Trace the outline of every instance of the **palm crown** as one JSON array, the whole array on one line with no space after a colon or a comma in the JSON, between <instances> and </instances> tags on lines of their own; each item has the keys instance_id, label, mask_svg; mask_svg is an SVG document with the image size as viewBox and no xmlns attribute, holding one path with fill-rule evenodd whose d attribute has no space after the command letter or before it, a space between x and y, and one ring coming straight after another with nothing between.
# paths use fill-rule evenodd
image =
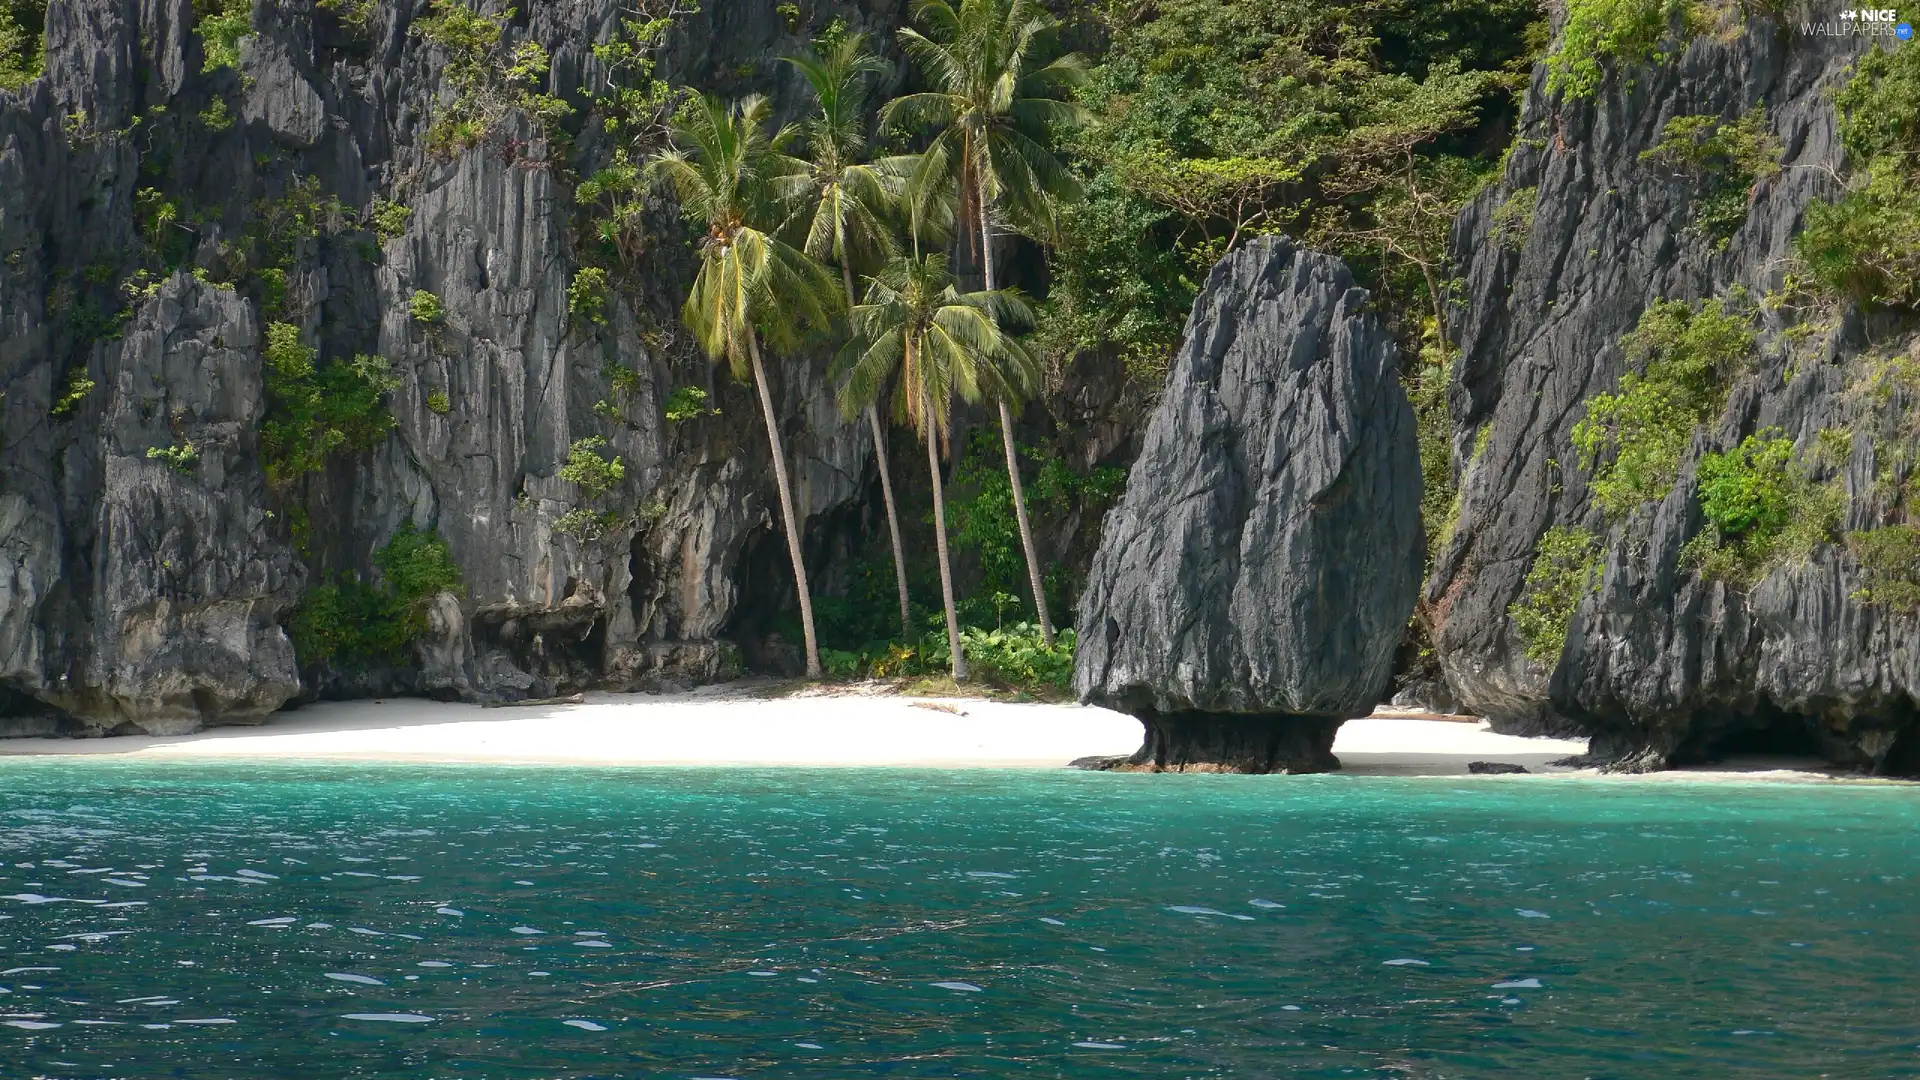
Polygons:
<instances>
[{"instance_id":1,"label":"palm crown","mask_svg":"<svg viewBox=\"0 0 1920 1080\"><path fill-rule=\"evenodd\" d=\"M1059 97L1085 80L1085 62L1073 53L1041 64L1037 61L1059 24L1036 0L961 0L957 9L949 0L915 0L914 16L928 31L901 30L902 45L934 88L895 99L881 112L884 125L941 129L924 153L908 192L914 206L936 201L933 190L957 180L964 214L970 218L993 206L1006 205L1047 236L1053 233L1055 202L1078 198L1081 184L1048 147L1050 127L1078 124L1084 111Z\"/></svg>"},{"instance_id":2,"label":"palm crown","mask_svg":"<svg viewBox=\"0 0 1920 1080\"><path fill-rule=\"evenodd\" d=\"M675 149L658 155L649 165L650 172L673 187L685 215L706 222L706 233L699 245L700 270L681 314L710 359L726 359L737 378L748 377L754 332L778 350L796 344L803 326L823 324L833 309L833 280L821 266L774 234L785 208L784 182L805 173L808 164L783 152L797 134L791 126L771 135L766 131L771 108L765 96L753 95L730 107L717 98L701 96L674 127Z\"/></svg>"},{"instance_id":3,"label":"palm crown","mask_svg":"<svg viewBox=\"0 0 1920 1080\"><path fill-rule=\"evenodd\" d=\"M865 302L852 310L852 358L840 396L843 409L853 412L873 401L896 370L895 412L925 439L944 438L949 430L953 397L976 403L984 396L1016 401L1032 391L1038 382L1038 366L1031 352L1005 328L1032 324L1033 310L1016 294L1008 291L960 293L954 284L944 255L896 257L872 277Z\"/></svg>"}]
</instances>

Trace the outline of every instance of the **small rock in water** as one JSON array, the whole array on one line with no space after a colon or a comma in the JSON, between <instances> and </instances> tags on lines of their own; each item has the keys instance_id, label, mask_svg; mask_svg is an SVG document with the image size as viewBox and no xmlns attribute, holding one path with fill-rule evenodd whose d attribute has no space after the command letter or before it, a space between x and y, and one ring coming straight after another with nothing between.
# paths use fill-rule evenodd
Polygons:
<instances>
[{"instance_id":1,"label":"small rock in water","mask_svg":"<svg viewBox=\"0 0 1920 1080\"><path fill-rule=\"evenodd\" d=\"M1511 763L1483 761L1468 762L1468 770L1471 774L1486 775L1528 774L1531 772L1526 767Z\"/></svg>"}]
</instances>

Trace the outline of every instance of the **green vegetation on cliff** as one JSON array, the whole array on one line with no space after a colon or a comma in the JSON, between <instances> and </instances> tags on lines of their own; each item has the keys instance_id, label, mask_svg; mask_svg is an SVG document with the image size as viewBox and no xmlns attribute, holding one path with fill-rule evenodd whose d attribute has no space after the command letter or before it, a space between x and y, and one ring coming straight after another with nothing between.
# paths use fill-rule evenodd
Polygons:
<instances>
[{"instance_id":1,"label":"green vegetation on cliff","mask_svg":"<svg viewBox=\"0 0 1920 1080\"><path fill-rule=\"evenodd\" d=\"M1820 286L1863 304L1920 309L1920 49L1910 44L1887 52L1877 46L1857 62L1853 78L1834 94L1842 141L1849 155L1850 177L1845 195L1833 203L1817 202L1808 207L1804 229L1796 240L1796 250Z\"/></svg>"},{"instance_id":2,"label":"green vegetation on cliff","mask_svg":"<svg viewBox=\"0 0 1920 1080\"><path fill-rule=\"evenodd\" d=\"M287 323L269 324L263 354L269 411L260 431L269 485L284 489L305 474L323 469L330 455L364 453L378 446L392 429L395 421L382 402L385 395L401 384L384 358L366 355L319 365L316 350L302 343L299 328Z\"/></svg>"},{"instance_id":3,"label":"green vegetation on cliff","mask_svg":"<svg viewBox=\"0 0 1920 1080\"><path fill-rule=\"evenodd\" d=\"M1794 443L1771 430L1749 436L1735 449L1704 455L1696 470L1699 499L1709 527L1689 541L1682 553L1682 563L1697 568L1703 578L1744 586L1758 580L1775 567L1810 556L1817 546L1836 540L1847 500L1843 486L1815 483L1794 453Z\"/></svg>"},{"instance_id":4,"label":"green vegetation on cliff","mask_svg":"<svg viewBox=\"0 0 1920 1080\"><path fill-rule=\"evenodd\" d=\"M46 0L0 0L0 91L16 91L23 88L39 75L43 62L43 43Z\"/></svg>"},{"instance_id":5,"label":"green vegetation on cliff","mask_svg":"<svg viewBox=\"0 0 1920 1080\"><path fill-rule=\"evenodd\" d=\"M1603 553L1602 541L1591 532L1577 527L1555 526L1543 534L1536 547L1520 598L1507 611L1525 647L1525 656L1543 668L1552 669L1559 661L1575 614L1582 599L1598 585Z\"/></svg>"},{"instance_id":6,"label":"green vegetation on cliff","mask_svg":"<svg viewBox=\"0 0 1920 1080\"><path fill-rule=\"evenodd\" d=\"M1677 479L1680 461L1698 425L1720 414L1733 378L1741 372L1754 348L1754 334L1741 307L1745 298L1732 295L1695 305L1680 301L1658 301L1643 314L1636 329L1621 341L1629 361L1643 367L1622 377L1617 392L1598 394L1588 402L1586 415L1574 426L1573 441L1587 470L1594 499L1611 518L1619 518L1643 502L1663 498Z\"/></svg>"},{"instance_id":7,"label":"green vegetation on cliff","mask_svg":"<svg viewBox=\"0 0 1920 1080\"><path fill-rule=\"evenodd\" d=\"M379 579L371 584L351 575L307 589L287 626L300 662L305 667L325 665L352 670L374 664L407 665L411 645L427 630L426 607L440 592L459 592L461 575L445 542L430 530L420 530L407 522L372 558Z\"/></svg>"}]
</instances>

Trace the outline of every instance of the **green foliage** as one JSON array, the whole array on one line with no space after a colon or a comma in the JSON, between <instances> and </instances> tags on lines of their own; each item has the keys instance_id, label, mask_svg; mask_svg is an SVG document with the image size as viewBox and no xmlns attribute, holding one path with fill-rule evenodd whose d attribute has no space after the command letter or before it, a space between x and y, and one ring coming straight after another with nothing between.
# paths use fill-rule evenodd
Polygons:
<instances>
[{"instance_id":1,"label":"green foliage","mask_svg":"<svg viewBox=\"0 0 1920 1080\"><path fill-rule=\"evenodd\" d=\"M1421 352L1417 369L1402 379L1415 413L1423 484L1421 506L1425 534L1427 566L1431 567L1452 532L1452 511L1458 495L1452 468L1452 425L1447 403L1448 355L1444 343L1440 342L1432 321L1427 322L1428 342ZM1491 433L1491 424L1482 430Z\"/></svg>"},{"instance_id":2,"label":"green foliage","mask_svg":"<svg viewBox=\"0 0 1920 1080\"><path fill-rule=\"evenodd\" d=\"M703 388L695 386L682 386L674 390L668 397L665 403L664 417L670 422L678 423L717 413L708 407L709 394Z\"/></svg>"},{"instance_id":3,"label":"green foliage","mask_svg":"<svg viewBox=\"0 0 1920 1080\"><path fill-rule=\"evenodd\" d=\"M410 207L376 196L366 215L367 220L379 241L384 244L404 235L413 212Z\"/></svg>"},{"instance_id":4,"label":"green foliage","mask_svg":"<svg viewBox=\"0 0 1920 1080\"><path fill-rule=\"evenodd\" d=\"M378 0L317 0L316 7L334 13L349 31L363 37L371 33L379 6Z\"/></svg>"},{"instance_id":5,"label":"green foliage","mask_svg":"<svg viewBox=\"0 0 1920 1080\"><path fill-rule=\"evenodd\" d=\"M1595 395L1573 432L1573 441L1591 475L1591 493L1610 517L1617 518L1643 502L1664 497L1676 479L1680 461L1696 426L1721 412L1732 379L1742 371L1754 347L1754 334L1745 315L1736 309L1739 295L1711 300L1696 307L1681 301L1659 301L1646 310L1636 328L1621 343L1630 361L1645 364L1642 372L1624 375L1617 392Z\"/></svg>"},{"instance_id":6,"label":"green foliage","mask_svg":"<svg viewBox=\"0 0 1920 1080\"><path fill-rule=\"evenodd\" d=\"M428 603L440 593L460 591L461 576L445 542L430 530L418 530L409 522L372 559L379 573L378 584L368 584L348 575L334 583L308 588L287 627L301 665L361 668L373 663L405 664L410 646L427 628L425 614Z\"/></svg>"},{"instance_id":7,"label":"green foliage","mask_svg":"<svg viewBox=\"0 0 1920 1080\"><path fill-rule=\"evenodd\" d=\"M1677 53L1694 31L1687 0L1567 0L1567 15L1558 44L1548 57L1548 93L1560 92L1570 99L1594 96L1605 80L1607 61L1621 68L1650 61L1660 62ZM1676 42L1671 34L1677 23L1681 30Z\"/></svg>"},{"instance_id":8,"label":"green foliage","mask_svg":"<svg viewBox=\"0 0 1920 1080\"><path fill-rule=\"evenodd\" d=\"M238 67L240 60L239 41L251 33L251 0L193 0L197 19L196 29L201 35L205 60L202 71L211 72L223 67Z\"/></svg>"},{"instance_id":9,"label":"green foliage","mask_svg":"<svg viewBox=\"0 0 1920 1080\"><path fill-rule=\"evenodd\" d=\"M578 440L571 445L566 463L558 471L559 477L574 484L588 497L597 497L604 494L625 479L626 467L618 456L603 457L600 452L608 445L606 440L598 435Z\"/></svg>"},{"instance_id":10,"label":"green foliage","mask_svg":"<svg viewBox=\"0 0 1920 1080\"><path fill-rule=\"evenodd\" d=\"M1681 561L1696 568L1704 578L1746 585L1791 559L1804 558L1836 536L1846 505L1845 491L1836 484L1816 485L1795 460L1793 443L1773 430L1749 436L1735 449L1706 455L1698 465L1696 476L1703 513L1711 527L1687 543Z\"/></svg>"},{"instance_id":11,"label":"green foliage","mask_svg":"<svg viewBox=\"0 0 1920 1080\"><path fill-rule=\"evenodd\" d=\"M262 428L262 446L269 483L277 488L286 488L302 476L323 468L329 455L363 453L377 447L394 427L394 420L382 403L383 396L401 384L384 358L362 355L349 362L316 366L317 351L301 343L298 327L287 323L270 323L264 353L269 410Z\"/></svg>"},{"instance_id":12,"label":"green foliage","mask_svg":"<svg viewBox=\"0 0 1920 1080\"><path fill-rule=\"evenodd\" d=\"M20 91L40 75L43 64L45 0L0 0L0 91Z\"/></svg>"},{"instance_id":13,"label":"green foliage","mask_svg":"<svg viewBox=\"0 0 1920 1080\"><path fill-rule=\"evenodd\" d=\"M1573 618L1583 597L1599 584L1602 550L1600 539L1581 527L1555 526L1540 537L1520 598L1507 610L1524 645L1526 657L1546 669L1556 666L1564 649Z\"/></svg>"},{"instance_id":14,"label":"green foliage","mask_svg":"<svg viewBox=\"0 0 1920 1080\"><path fill-rule=\"evenodd\" d=\"M578 269L573 276L568 289L569 316L577 325L583 322L603 326L606 321L605 309L608 301L609 285L607 272L603 268L589 266Z\"/></svg>"},{"instance_id":15,"label":"green foliage","mask_svg":"<svg viewBox=\"0 0 1920 1080\"><path fill-rule=\"evenodd\" d=\"M1520 250L1524 245L1531 231L1537 207L1538 186L1532 186L1514 190L1494 211L1491 217L1493 228L1492 232L1504 246L1512 250Z\"/></svg>"},{"instance_id":16,"label":"green foliage","mask_svg":"<svg viewBox=\"0 0 1920 1080\"><path fill-rule=\"evenodd\" d=\"M696 0L640 0L629 7L610 40L593 46L594 55L606 73L605 84L592 90L593 114L613 148L606 163L575 187L576 201L590 216L587 231L624 267L632 268L646 249L646 198L651 186L641 164L666 145L669 119L674 115L684 94L657 76L657 55L676 21L699 11Z\"/></svg>"},{"instance_id":17,"label":"green foliage","mask_svg":"<svg viewBox=\"0 0 1920 1080\"><path fill-rule=\"evenodd\" d=\"M1920 525L1901 524L1854 532L1849 535L1848 544L1864 573L1865 583L1858 597L1864 601L1907 614L1920 613Z\"/></svg>"},{"instance_id":18,"label":"green foliage","mask_svg":"<svg viewBox=\"0 0 1920 1080\"><path fill-rule=\"evenodd\" d=\"M85 368L76 368L69 375L65 389L50 408L50 416L61 417L69 414L96 388L97 383L89 377Z\"/></svg>"},{"instance_id":19,"label":"green foliage","mask_svg":"<svg viewBox=\"0 0 1920 1080\"><path fill-rule=\"evenodd\" d=\"M235 121L224 98L215 98L210 105L198 115L199 122L209 130L218 132L230 129Z\"/></svg>"},{"instance_id":20,"label":"green foliage","mask_svg":"<svg viewBox=\"0 0 1920 1080\"><path fill-rule=\"evenodd\" d=\"M323 193L318 177L296 175L288 179L280 195L256 201L248 218L244 236L244 267L250 269L260 289L262 308L269 314L284 313L290 276L297 267L306 244L325 235L337 234L345 227L351 212L336 196Z\"/></svg>"},{"instance_id":21,"label":"green foliage","mask_svg":"<svg viewBox=\"0 0 1920 1080\"><path fill-rule=\"evenodd\" d=\"M451 406L449 395L443 390L435 390L430 392L426 400L426 405L429 410L438 415L445 415L450 412Z\"/></svg>"},{"instance_id":22,"label":"green foliage","mask_svg":"<svg viewBox=\"0 0 1920 1080\"><path fill-rule=\"evenodd\" d=\"M1037 350L1057 370L1083 350L1113 349L1142 388L1156 391L1204 275L1227 248L1252 234L1282 231L1345 257L1390 313L1431 310L1448 277L1444 246L1451 217L1497 161L1531 26L1541 14L1528 0L1373 0L1333 6L1300 0L1161 0L1152 4L1079 4L1087 38L1109 42L1078 96L1092 121L1069 137L1068 148L1085 185L1086 201L1062 208ZM1398 327L1409 343L1417 337L1417 317Z\"/></svg>"},{"instance_id":23,"label":"green foliage","mask_svg":"<svg viewBox=\"0 0 1920 1080\"><path fill-rule=\"evenodd\" d=\"M432 0L430 17L415 22L413 31L440 49L446 60L442 80L452 92L441 105L427 133L428 150L436 154L454 154L492 139L510 112L521 112L544 133L573 111L563 99L540 91L548 80L549 58L543 46L528 39L509 46L507 30L518 14L511 6L495 14L472 10L461 0Z\"/></svg>"},{"instance_id":24,"label":"green foliage","mask_svg":"<svg viewBox=\"0 0 1920 1080\"><path fill-rule=\"evenodd\" d=\"M555 530L584 541L594 540L615 528L619 522L618 516L610 512L603 512L585 508L574 508L555 521Z\"/></svg>"},{"instance_id":25,"label":"green foliage","mask_svg":"<svg viewBox=\"0 0 1920 1080\"><path fill-rule=\"evenodd\" d=\"M1003 449L995 432L976 430L954 472L947 502L947 516L953 551L973 554L981 576L979 594L958 602L962 623L1002 625L1008 606L1025 618L1033 616L1024 556ZM1058 519L1077 509L1084 515L1095 516L1117 499L1124 489L1125 470L1107 467L1079 475L1058 456L1038 447L1019 447L1018 455L1038 469L1023 468L1030 516L1041 520ZM1066 608L1062 598L1049 596L1050 608ZM1013 603L995 603L995 596L1008 596Z\"/></svg>"},{"instance_id":26,"label":"green foliage","mask_svg":"<svg viewBox=\"0 0 1920 1080\"><path fill-rule=\"evenodd\" d=\"M970 627L961 632L962 649L975 677L1000 682L1041 696L1058 697L1070 695L1076 639L1073 628L1061 629L1051 649L1045 643L1037 624L1025 622L1006 627L990 629ZM918 657L926 666L929 674L950 668L950 656L944 635L929 634Z\"/></svg>"},{"instance_id":27,"label":"green foliage","mask_svg":"<svg viewBox=\"0 0 1920 1080\"><path fill-rule=\"evenodd\" d=\"M175 470L184 473L191 473L193 465L198 462L199 456L196 446L189 440L180 444L163 447L152 447L147 450L146 457L150 460L160 461Z\"/></svg>"},{"instance_id":28,"label":"green foliage","mask_svg":"<svg viewBox=\"0 0 1920 1080\"><path fill-rule=\"evenodd\" d=\"M180 214L178 205L165 197L162 192L154 188L144 188L135 193L135 215L142 236L156 249L161 248L168 242L170 229L178 222Z\"/></svg>"},{"instance_id":29,"label":"green foliage","mask_svg":"<svg viewBox=\"0 0 1920 1080\"><path fill-rule=\"evenodd\" d=\"M417 289L410 296L408 306L410 317L415 321L427 326L433 326L442 322L446 315L446 310L440 296L430 291Z\"/></svg>"},{"instance_id":30,"label":"green foliage","mask_svg":"<svg viewBox=\"0 0 1920 1080\"><path fill-rule=\"evenodd\" d=\"M1849 154L1852 173L1847 192L1837 203L1816 203L1808 207L1804 226L1795 247L1814 279L1829 292L1866 304L1920 309L1920 118L1920 50L1910 45L1887 52L1877 46L1856 63L1854 77L1834 95L1842 140Z\"/></svg>"},{"instance_id":31,"label":"green foliage","mask_svg":"<svg viewBox=\"0 0 1920 1080\"><path fill-rule=\"evenodd\" d=\"M1721 241L1732 236L1745 221L1753 187L1780 171L1781 144L1768 128L1765 109L1756 107L1734 122L1725 122L1715 115L1689 115L1673 117L1664 125L1660 142L1640 155L1640 160L1687 181L1696 190L1692 228Z\"/></svg>"}]
</instances>

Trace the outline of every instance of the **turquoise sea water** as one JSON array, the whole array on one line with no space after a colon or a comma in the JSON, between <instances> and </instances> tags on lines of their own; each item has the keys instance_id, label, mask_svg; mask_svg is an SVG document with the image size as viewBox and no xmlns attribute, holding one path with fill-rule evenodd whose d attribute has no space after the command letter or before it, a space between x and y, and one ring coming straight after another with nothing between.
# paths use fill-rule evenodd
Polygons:
<instances>
[{"instance_id":1,"label":"turquoise sea water","mask_svg":"<svg viewBox=\"0 0 1920 1080\"><path fill-rule=\"evenodd\" d=\"M1888 787L1022 773L655 771L0 761L0 1075L59 1077L1449 1077L1920 1076L1920 789Z\"/></svg>"}]
</instances>

